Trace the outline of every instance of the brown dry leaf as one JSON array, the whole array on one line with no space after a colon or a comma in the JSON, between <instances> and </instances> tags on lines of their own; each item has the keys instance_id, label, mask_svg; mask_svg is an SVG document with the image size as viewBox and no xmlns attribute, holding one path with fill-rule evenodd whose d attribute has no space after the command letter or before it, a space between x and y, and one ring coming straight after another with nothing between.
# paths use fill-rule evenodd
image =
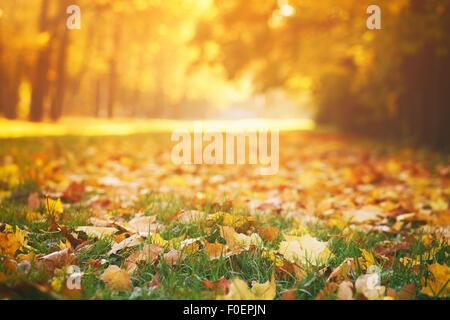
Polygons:
<instances>
[{"instance_id":1,"label":"brown dry leaf","mask_svg":"<svg viewBox=\"0 0 450 320\"><path fill-rule=\"evenodd\" d=\"M379 285L380 281L379 275L376 273L370 273L359 276L355 283L356 292L362 294L369 300L380 300L384 298L385 288L384 286Z\"/></svg>"},{"instance_id":2,"label":"brown dry leaf","mask_svg":"<svg viewBox=\"0 0 450 320\"><path fill-rule=\"evenodd\" d=\"M219 280L215 281L211 281L207 280L201 281L204 287L212 290L217 294L225 294L225 295L229 292L229 288L231 283L231 281L222 276Z\"/></svg>"},{"instance_id":3,"label":"brown dry leaf","mask_svg":"<svg viewBox=\"0 0 450 320\"><path fill-rule=\"evenodd\" d=\"M414 282L410 284L404 285L400 291L396 291L390 288L387 292L387 296L389 296L396 300L413 300L415 296L416 292L416 286Z\"/></svg>"},{"instance_id":4,"label":"brown dry leaf","mask_svg":"<svg viewBox=\"0 0 450 320\"><path fill-rule=\"evenodd\" d=\"M174 249L168 252L169 253L164 254L164 261L169 265L175 265L179 264L183 261L186 256L185 254L184 254L180 251Z\"/></svg>"},{"instance_id":5,"label":"brown dry leaf","mask_svg":"<svg viewBox=\"0 0 450 320\"><path fill-rule=\"evenodd\" d=\"M161 283L160 284L159 271L159 266L153 279L145 284L146 287L150 288L154 288L156 289L160 287Z\"/></svg>"},{"instance_id":6,"label":"brown dry leaf","mask_svg":"<svg viewBox=\"0 0 450 320\"><path fill-rule=\"evenodd\" d=\"M206 213L201 211L194 210L191 210L187 211L183 211L177 214L174 218L179 222L188 224L201 222L202 221L206 219Z\"/></svg>"},{"instance_id":7,"label":"brown dry leaf","mask_svg":"<svg viewBox=\"0 0 450 320\"><path fill-rule=\"evenodd\" d=\"M6 272L8 272L7 271L16 273L18 270L17 263L15 260L11 259L7 256L6 255L3 259L3 271Z\"/></svg>"},{"instance_id":8,"label":"brown dry leaf","mask_svg":"<svg viewBox=\"0 0 450 320\"><path fill-rule=\"evenodd\" d=\"M103 273L99 278L105 282L108 287L115 291L129 291L132 287L132 283L129 275L126 271L121 269L115 265L110 265Z\"/></svg>"},{"instance_id":9,"label":"brown dry leaf","mask_svg":"<svg viewBox=\"0 0 450 320\"><path fill-rule=\"evenodd\" d=\"M351 277L351 270L352 269L355 274L357 269L358 271L358 265L354 259L352 258L347 258L336 268L335 268L328 278L327 281L342 280L346 280ZM363 269L364 269L364 259L362 258L358 258L359 267Z\"/></svg>"},{"instance_id":10,"label":"brown dry leaf","mask_svg":"<svg viewBox=\"0 0 450 320\"><path fill-rule=\"evenodd\" d=\"M148 216L136 217L129 221L129 225L133 227L136 232L143 233L147 233L153 231L151 227L151 224L156 221L156 215L152 215L154 216Z\"/></svg>"},{"instance_id":11,"label":"brown dry leaf","mask_svg":"<svg viewBox=\"0 0 450 320\"><path fill-rule=\"evenodd\" d=\"M329 299L331 295L335 294L338 289L339 288L337 284L332 282L329 282L325 283L324 289L319 292L316 298L318 300L322 300Z\"/></svg>"},{"instance_id":12,"label":"brown dry leaf","mask_svg":"<svg viewBox=\"0 0 450 320\"><path fill-rule=\"evenodd\" d=\"M76 182L74 181L70 183L70 184L64 192L62 198L69 201L76 202L80 202L83 197L84 196L86 187L84 182Z\"/></svg>"},{"instance_id":13,"label":"brown dry leaf","mask_svg":"<svg viewBox=\"0 0 450 320\"><path fill-rule=\"evenodd\" d=\"M371 205L365 206L359 209L355 209L344 211L343 216L343 220L349 220L353 223L360 224L373 222L378 220L385 215L384 211L381 208Z\"/></svg>"},{"instance_id":14,"label":"brown dry leaf","mask_svg":"<svg viewBox=\"0 0 450 320\"><path fill-rule=\"evenodd\" d=\"M137 235L132 235L132 236L125 239L118 243L115 243L111 249L108 253L108 255L115 254L120 250L125 249L123 248L131 247L139 245L142 241L143 240L141 236L136 234Z\"/></svg>"},{"instance_id":15,"label":"brown dry leaf","mask_svg":"<svg viewBox=\"0 0 450 320\"><path fill-rule=\"evenodd\" d=\"M46 255L36 255L35 261L37 269L43 269L48 275L52 275L56 268L61 268L67 265L76 264L77 262L77 257L71 252L69 248L68 248Z\"/></svg>"},{"instance_id":16,"label":"brown dry leaf","mask_svg":"<svg viewBox=\"0 0 450 320\"><path fill-rule=\"evenodd\" d=\"M296 291L295 289L291 289L286 291L281 294L281 300L298 300L295 293Z\"/></svg>"},{"instance_id":17,"label":"brown dry leaf","mask_svg":"<svg viewBox=\"0 0 450 320\"><path fill-rule=\"evenodd\" d=\"M93 226L98 227L107 227L111 225L112 223L111 219L108 217L91 217L89 220L89 221Z\"/></svg>"},{"instance_id":18,"label":"brown dry leaf","mask_svg":"<svg viewBox=\"0 0 450 320\"><path fill-rule=\"evenodd\" d=\"M130 274L134 273L135 270L137 270L137 265L142 262L149 262L147 263L152 264L157 260L159 256L165 249L155 244L145 244L142 250L133 252L125 261L126 271Z\"/></svg>"},{"instance_id":19,"label":"brown dry leaf","mask_svg":"<svg viewBox=\"0 0 450 320\"><path fill-rule=\"evenodd\" d=\"M342 300L353 300L353 283L350 281L343 281L339 286L337 294L337 299Z\"/></svg>"}]
</instances>

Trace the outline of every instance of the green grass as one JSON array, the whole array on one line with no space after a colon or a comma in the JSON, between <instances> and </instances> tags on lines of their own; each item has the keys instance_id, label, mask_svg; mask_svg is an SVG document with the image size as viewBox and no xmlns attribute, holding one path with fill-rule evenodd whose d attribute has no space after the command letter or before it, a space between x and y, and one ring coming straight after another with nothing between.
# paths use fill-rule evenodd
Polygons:
<instances>
[{"instance_id":1,"label":"green grass","mask_svg":"<svg viewBox=\"0 0 450 320\"><path fill-rule=\"evenodd\" d=\"M254 281L261 283L269 281L275 270L274 263L263 257L261 248L229 257L210 260L202 248L193 254L187 253L187 257L180 266L168 266L162 258L155 264L142 263L131 279L137 289L127 292L115 292L108 289L103 281L98 278L109 264L114 264L123 267L124 260L137 248L124 250L112 255L107 254L113 244L111 238L92 239L92 244L76 253L80 268L84 274L82 282L82 296L86 299L94 298L101 299L214 299L215 295L203 286L202 281L207 280L217 281L222 277L229 279L237 277L250 283ZM327 267L336 268L347 258L362 257L360 248L372 252L377 245L387 240L393 243L401 241L403 236L370 231L371 232L354 231L352 240L341 230L335 227L331 228L321 223L307 226L309 234L322 241L329 241L329 247L334 256L328 264L319 267L307 266L305 278L299 281L292 275L277 279L277 298L281 298L281 293L294 288L298 299L315 299L318 293L323 290L326 282L324 271ZM43 196L46 192L34 178L28 178L9 189L9 181L0 181L1 190L11 191L9 195L0 202L0 222L19 227L28 232L28 251L44 255L53 252L63 238L60 232L49 231L49 221L44 204L34 210L44 216L44 220L28 220L25 213L29 210L27 206L27 198L30 193L36 192ZM209 213L226 204L229 199L221 198L219 202L207 199L202 203L193 203L184 196L175 193L161 194L152 191L135 202L135 210L142 210L145 215L156 215L157 222L165 225L165 229L161 232L161 236L167 240L184 235L188 238L204 237L208 241L226 243L221 237L217 224L209 226L211 231L206 232L203 224L185 224L169 219L179 210L199 210ZM449 247L447 242L434 241L428 249L422 241L420 228L410 230L410 235L414 235L416 239L409 250L404 250L395 255L393 261L378 261L381 267L381 282L388 288L399 290L406 284L415 283L417 288L417 297L425 299L430 298L420 293L422 278L428 274L426 266L433 263L448 264ZM93 137L60 137L49 139L42 138L11 139L2 141L1 157L12 154L24 174L24 168L34 168L35 162L27 153L43 153L50 159L59 157L64 159L63 163L55 165L55 173L58 167L67 169L90 161L85 152L85 145L98 145L103 140ZM60 222L72 232L79 226L87 225L92 209L88 207L84 199L79 203L71 204L69 209L65 210ZM275 213L268 215L256 215L256 221L262 226L270 225L279 228L281 232L288 233L297 227L292 219L286 219ZM33 269L30 273L17 279L10 279L7 283L11 286L22 281L46 283L50 284L53 278L47 278L41 271ZM417 269L399 262L401 258L420 256L431 251L435 251L428 261L422 261ZM248 210L233 203L231 208L220 210L247 216ZM88 262L92 260L105 259L99 270L94 269ZM148 288L145 284L155 279L158 273L160 286L157 288ZM353 269L355 279L364 272L362 268ZM279 242L263 244L268 248L276 248ZM126 142L123 137L107 137L113 140ZM40 293L30 293L32 298L40 298ZM112 216L119 215L118 211L111 210ZM0 272L6 271L0 262ZM43 298L48 297L41 292Z\"/></svg>"}]
</instances>

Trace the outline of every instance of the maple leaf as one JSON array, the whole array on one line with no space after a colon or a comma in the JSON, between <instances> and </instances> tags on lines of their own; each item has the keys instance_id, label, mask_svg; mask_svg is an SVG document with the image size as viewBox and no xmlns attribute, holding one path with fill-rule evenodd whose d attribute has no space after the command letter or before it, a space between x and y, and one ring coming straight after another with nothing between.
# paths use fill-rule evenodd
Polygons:
<instances>
[{"instance_id":1,"label":"maple leaf","mask_svg":"<svg viewBox=\"0 0 450 320\"><path fill-rule=\"evenodd\" d=\"M297 262L302 264L311 263L315 265L320 265L327 262L332 255L332 254L328 247L326 242L322 242L311 236L307 234L301 237L286 235L284 236L285 240L280 243L280 246L277 252L281 254L288 260L292 262Z\"/></svg>"},{"instance_id":2,"label":"maple leaf","mask_svg":"<svg viewBox=\"0 0 450 320\"><path fill-rule=\"evenodd\" d=\"M424 286L421 291L421 293L434 297L446 297L450 295L450 288L449 284L450 280L450 268L446 264L442 265L436 262L432 265L428 266L428 269L432 275L427 279L424 277L422 281Z\"/></svg>"},{"instance_id":3,"label":"maple leaf","mask_svg":"<svg viewBox=\"0 0 450 320\"><path fill-rule=\"evenodd\" d=\"M99 278L104 281L109 288L115 291L129 291L132 287L132 283L129 274L124 270L115 265L110 265L103 273Z\"/></svg>"},{"instance_id":4,"label":"maple leaf","mask_svg":"<svg viewBox=\"0 0 450 320\"><path fill-rule=\"evenodd\" d=\"M204 287L212 290L216 293L220 292L222 294L228 294L231 283L231 281L222 276L219 280L215 281L211 281L207 280L201 281Z\"/></svg>"},{"instance_id":5,"label":"maple leaf","mask_svg":"<svg viewBox=\"0 0 450 320\"><path fill-rule=\"evenodd\" d=\"M27 240L25 240L26 235L29 233L17 227L15 227L15 232L0 233L0 253L8 256L13 257L17 250L21 249L27 244ZM7 230L12 231L13 228L10 225L9 227L5 224L4 232Z\"/></svg>"},{"instance_id":6,"label":"maple leaf","mask_svg":"<svg viewBox=\"0 0 450 320\"><path fill-rule=\"evenodd\" d=\"M207 218L216 222L221 222L222 225L227 226L231 226L235 227L242 226L250 220L252 220L251 216L249 218L239 215L232 214L225 212L218 212L210 216Z\"/></svg>"},{"instance_id":7,"label":"maple leaf","mask_svg":"<svg viewBox=\"0 0 450 320\"><path fill-rule=\"evenodd\" d=\"M276 286L273 274L271 280L261 284L259 283L254 283L252 288L250 290L246 282L238 278L238 277L231 281L227 295L217 297L218 300L224 299L225 300L273 300L276 295Z\"/></svg>"},{"instance_id":8,"label":"maple leaf","mask_svg":"<svg viewBox=\"0 0 450 320\"><path fill-rule=\"evenodd\" d=\"M237 233L232 227L226 226L221 226L220 229L221 237L225 239L226 242L229 247L246 246L255 245L257 246L262 244L263 242L261 238L260 238L258 234L254 233L249 236L245 235L246 234Z\"/></svg>"}]
</instances>

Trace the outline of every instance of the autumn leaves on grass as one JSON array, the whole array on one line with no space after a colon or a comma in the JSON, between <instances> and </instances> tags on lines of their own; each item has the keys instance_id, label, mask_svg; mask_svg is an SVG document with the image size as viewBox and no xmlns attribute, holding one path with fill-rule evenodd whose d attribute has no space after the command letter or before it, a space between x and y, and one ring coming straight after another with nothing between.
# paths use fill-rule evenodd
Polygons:
<instances>
[{"instance_id":1,"label":"autumn leaves on grass","mask_svg":"<svg viewBox=\"0 0 450 320\"><path fill-rule=\"evenodd\" d=\"M328 299L335 298L344 300L361 299L413 299L417 290L415 282L403 285L398 291L387 287L383 281L383 270L391 268L395 254L402 250L409 250L415 238L411 236L396 244L381 242L371 250L359 249L361 257L348 257L336 268L330 267L335 256L330 248L332 235L328 234L329 241L321 241L300 223L296 222L289 231L282 232L279 228L265 224L253 216L224 212L207 213L195 210L178 210L168 220L187 226L194 226L202 230L202 236L191 238L186 234L166 239L161 234L169 225L158 223L156 215L146 215L140 212L127 219L107 213L97 212L89 218L90 225L78 226L69 234L68 228L61 223L60 217L64 210L60 200L52 200L48 196L45 200L51 232L60 234L64 240L60 242L58 250L51 253L34 255L28 244L28 231L5 224L0 225L0 254L7 256L3 261L3 269L8 272L27 273L31 270L43 270L54 290L66 290L64 282L73 272L70 266L80 266L79 255L93 247L96 242L105 239L112 244L107 253L96 259L88 259L88 270L104 283L112 292L133 290L133 279L140 271L142 267L155 265L157 271L144 287L155 289L161 288L160 269L161 262L176 274L181 266L194 263L204 253L209 261L224 259L229 260L238 273L233 279L201 280L204 289L217 299L275 299L278 293L281 299L295 299L296 285L308 276L311 272L319 274L326 278L324 287L317 295L316 299ZM448 281L450 274L449 267L435 262L428 267L429 276L423 276L421 293L435 297L449 296ZM270 279L265 282L246 281L239 276L239 266L236 259L245 255L249 257L257 256L269 265ZM350 210L345 213L351 224L359 224L378 220L382 214L376 207L368 207L357 210ZM434 253L415 257L405 257L398 260L402 267L419 266L420 262L431 259ZM295 279L293 287L289 291L277 292L276 280ZM77 276L82 289L85 273L78 272ZM346 231L340 236L352 241L353 234ZM210 242L211 236L216 230L220 235ZM423 240L429 244L431 240L424 236ZM110 261L120 259L119 265ZM0 277L6 277L2 271Z\"/></svg>"}]
</instances>

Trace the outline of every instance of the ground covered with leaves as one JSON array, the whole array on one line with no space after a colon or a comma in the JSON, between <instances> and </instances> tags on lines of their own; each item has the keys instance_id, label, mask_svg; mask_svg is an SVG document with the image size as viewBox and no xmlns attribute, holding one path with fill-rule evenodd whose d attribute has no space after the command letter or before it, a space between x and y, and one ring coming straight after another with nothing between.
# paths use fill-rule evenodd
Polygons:
<instances>
[{"instance_id":1,"label":"ground covered with leaves","mask_svg":"<svg viewBox=\"0 0 450 320\"><path fill-rule=\"evenodd\" d=\"M10 299L33 298L80 299L427 299L450 297L449 238L450 167L448 157L405 149L377 147L337 135L309 133L283 133L280 138L280 169L277 175L261 176L256 166L209 165L176 166L170 161L170 137L164 133L115 137L72 137L4 139L0 142L0 297Z\"/></svg>"}]
</instances>

